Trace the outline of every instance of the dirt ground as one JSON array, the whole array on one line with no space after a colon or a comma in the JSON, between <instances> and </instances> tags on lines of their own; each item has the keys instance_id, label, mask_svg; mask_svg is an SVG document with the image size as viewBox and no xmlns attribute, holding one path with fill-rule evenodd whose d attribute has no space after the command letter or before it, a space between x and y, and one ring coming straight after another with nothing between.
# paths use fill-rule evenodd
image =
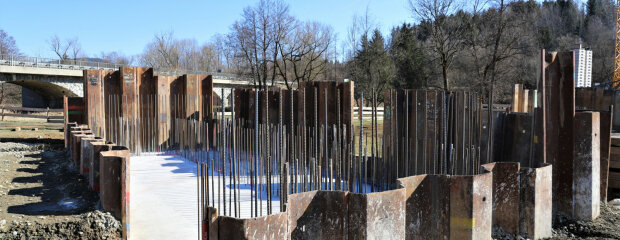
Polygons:
<instances>
[{"instance_id":1,"label":"dirt ground","mask_svg":"<svg viewBox=\"0 0 620 240\"><path fill-rule=\"evenodd\" d=\"M26 139L37 142L48 140L61 140L64 138L63 133L63 123L49 123L44 119L21 118L13 117L6 117L4 120L0 121L0 139L7 141L19 141L16 139ZM18 126L21 131L15 131Z\"/></svg>"},{"instance_id":2,"label":"dirt ground","mask_svg":"<svg viewBox=\"0 0 620 240\"><path fill-rule=\"evenodd\" d=\"M563 218L556 216L557 221L552 228L553 235L550 239L564 240L569 239L620 239L620 190L613 190L608 193L608 203L606 204L601 201L600 216L593 221L577 221ZM521 237L516 237L510 234L508 234L499 229L493 228L493 239L524 239Z\"/></svg>"},{"instance_id":3,"label":"dirt ground","mask_svg":"<svg viewBox=\"0 0 620 240\"><path fill-rule=\"evenodd\" d=\"M607 205L603 204L601 207L601 215L593 221L582 221L566 220L554 226L552 239L620 239L620 198L616 201Z\"/></svg>"},{"instance_id":4,"label":"dirt ground","mask_svg":"<svg viewBox=\"0 0 620 240\"><path fill-rule=\"evenodd\" d=\"M100 212L98 194L88 189L87 180L78 173L74 165L68 158L65 150L57 147L52 148L48 145L7 142L1 142L0 147L0 239L119 239L121 226L119 221L109 214Z\"/></svg>"}]
</instances>

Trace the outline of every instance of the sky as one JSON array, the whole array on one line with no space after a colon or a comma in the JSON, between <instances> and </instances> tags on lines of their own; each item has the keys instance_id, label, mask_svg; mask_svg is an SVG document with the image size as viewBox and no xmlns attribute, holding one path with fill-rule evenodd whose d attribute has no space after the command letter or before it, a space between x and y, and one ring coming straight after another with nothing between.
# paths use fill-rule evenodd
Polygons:
<instances>
[{"instance_id":1,"label":"sky","mask_svg":"<svg viewBox=\"0 0 620 240\"><path fill-rule=\"evenodd\" d=\"M102 52L116 51L126 55L136 55L141 53L146 45L153 40L155 34L173 31L176 38L185 38L196 39L200 44L210 41L214 35L228 33L231 25L240 18L244 7L256 5L257 0L226 0L222 1L206 0L153 0L147 1L139 0L71 1L19 0L17 1L3 1L0 5L0 29L2 29L14 38L22 55L38 57L55 57L48 44L49 39L55 35L62 39L77 37L85 53L89 56L97 56ZM388 34L394 26L413 21L407 0L283 0L290 5L290 14L303 21L316 21L332 26L340 44L345 40L354 15L364 15L367 9L384 35Z\"/></svg>"}]
</instances>

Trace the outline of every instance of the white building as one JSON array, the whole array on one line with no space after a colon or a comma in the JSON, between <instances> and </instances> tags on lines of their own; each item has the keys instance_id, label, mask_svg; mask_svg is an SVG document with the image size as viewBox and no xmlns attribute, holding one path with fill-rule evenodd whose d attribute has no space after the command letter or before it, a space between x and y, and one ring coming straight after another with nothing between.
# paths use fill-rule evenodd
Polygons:
<instances>
[{"instance_id":1,"label":"white building","mask_svg":"<svg viewBox=\"0 0 620 240\"><path fill-rule=\"evenodd\" d=\"M575 55L574 67L575 87L592 87L591 75L592 69L592 51L581 48L572 50Z\"/></svg>"}]
</instances>

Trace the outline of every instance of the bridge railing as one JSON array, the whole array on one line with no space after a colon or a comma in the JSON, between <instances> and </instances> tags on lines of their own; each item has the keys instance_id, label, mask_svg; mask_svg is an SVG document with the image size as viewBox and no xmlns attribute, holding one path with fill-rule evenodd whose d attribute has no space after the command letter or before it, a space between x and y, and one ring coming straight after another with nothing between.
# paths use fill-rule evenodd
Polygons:
<instances>
[{"instance_id":1,"label":"bridge railing","mask_svg":"<svg viewBox=\"0 0 620 240\"><path fill-rule=\"evenodd\" d=\"M90 61L86 61L70 59L58 59L44 58L23 56L9 55L0 55L0 65L17 66L27 67L48 68L62 69L77 70L92 70L96 69L107 70L112 70L117 69L123 65L110 63Z\"/></svg>"},{"instance_id":2,"label":"bridge railing","mask_svg":"<svg viewBox=\"0 0 620 240\"><path fill-rule=\"evenodd\" d=\"M27 67L46 68L64 69L73 70L116 70L125 65L111 63L92 61L86 61L70 59L58 59L34 57L11 55L0 55L0 65L15 66ZM215 78L224 80L243 81L247 84L253 83L253 79L251 76L231 73L215 72L192 70L162 69L155 68L155 75L164 75L177 76L185 74L190 74L211 75ZM276 84L285 85L284 81L276 81ZM289 84L293 86L297 84L296 82L290 82Z\"/></svg>"},{"instance_id":3,"label":"bridge railing","mask_svg":"<svg viewBox=\"0 0 620 240\"><path fill-rule=\"evenodd\" d=\"M252 82L253 80L251 77L237 74L230 73L216 72L203 71L193 70L186 70L164 69L159 69L155 68L154 74L158 75L175 76L179 76L185 74L211 75L215 78L226 80L230 80L243 81Z\"/></svg>"}]
</instances>

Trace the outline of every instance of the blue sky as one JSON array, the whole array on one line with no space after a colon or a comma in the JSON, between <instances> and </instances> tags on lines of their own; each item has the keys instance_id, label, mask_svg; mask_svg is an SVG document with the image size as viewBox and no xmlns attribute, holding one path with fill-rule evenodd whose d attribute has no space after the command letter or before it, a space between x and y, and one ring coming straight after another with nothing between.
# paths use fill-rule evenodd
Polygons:
<instances>
[{"instance_id":1,"label":"blue sky","mask_svg":"<svg viewBox=\"0 0 620 240\"><path fill-rule=\"evenodd\" d=\"M227 33L233 22L239 18L244 7L254 4L258 1L244 0L215 1L211 0L185 0L167 1L161 0L141 1L120 1L116 0L104 1L68 1L19 0L15 1L3 1L0 5L0 27L15 39L23 55L45 57L56 57L46 44L52 35L58 35L61 39L78 37L84 51L89 56L98 55L103 51L117 51L127 55L134 55L142 52L146 44L153 39L154 34L172 30L177 38L194 38L200 43L207 42L217 33ZM363 15L367 8L384 34L388 33L393 26L413 21L406 0L365 0L361 1L347 0L283 0L290 5L291 14L301 20L318 21L332 26L341 43L346 37L346 31L352 20L354 14Z\"/></svg>"}]
</instances>

